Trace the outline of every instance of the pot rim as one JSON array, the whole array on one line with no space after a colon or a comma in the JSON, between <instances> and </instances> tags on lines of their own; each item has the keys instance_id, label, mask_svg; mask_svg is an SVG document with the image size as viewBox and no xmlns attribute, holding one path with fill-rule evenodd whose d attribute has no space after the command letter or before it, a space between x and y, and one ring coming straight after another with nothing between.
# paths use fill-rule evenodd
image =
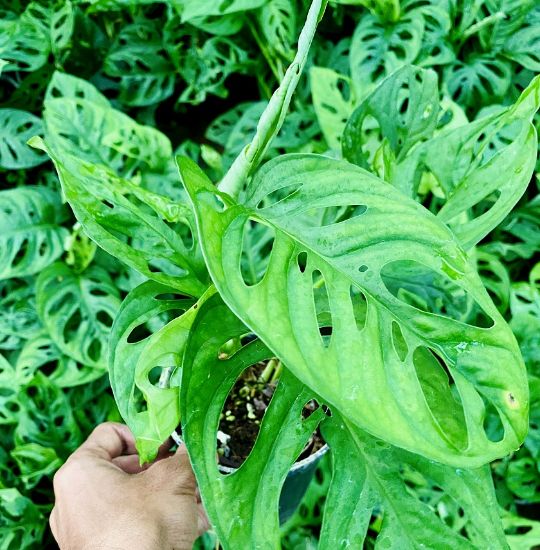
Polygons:
<instances>
[{"instance_id":1,"label":"pot rim","mask_svg":"<svg viewBox=\"0 0 540 550\"><path fill-rule=\"evenodd\" d=\"M290 468L289 473L294 472L311 464L328 452L329 448L328 444L325 443L319 450L300 461L294 463L292 467ZM221 472L219 473L230 474L234 472L239 468L234 468L218 464L218 470ZM171 435L171 437L178 446L184 442L175 429Z\"/></svg>"}]
</instances>

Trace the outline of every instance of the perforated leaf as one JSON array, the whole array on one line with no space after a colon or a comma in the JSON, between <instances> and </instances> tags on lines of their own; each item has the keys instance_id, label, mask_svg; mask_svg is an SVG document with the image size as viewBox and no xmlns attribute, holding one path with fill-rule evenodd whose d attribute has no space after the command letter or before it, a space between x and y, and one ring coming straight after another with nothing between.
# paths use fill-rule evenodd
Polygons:
<instances>
[{"instance_id":1,"label":"perforated leaf","mask_svg":"<svg viewBox=\"0 0 540 550\"><path fill-rule=\"evenodd\" d=\"M355 106L355 94L351 79L325 67L312 67L309 73L314 107L318 121L328 146L333 149L339 150L341 142L341 137L346 124Z\"/></svg>"},{"instance_id":2,"label":"perforated leaf","mask_svg":"<svg viewBox=\"0 0 540 550\"><path fill-rule=\"evenodd\" d=\"M256 332L297 377L358 426L394 444L448 464L471 467L482 464L515 448L526 434L528 396L524 365L513 335L491 301L478 276L450 231L427 210L361 169L347 163L313 155L286 155L266 164L249 184L243 206L216 191L197 166L187 159L178 159L181 176L193 201L208 268L223 299L248 326ZM468 296L488 320L476 327L408 303L400 290L405 280L414 285L417 269L429 271L441 279L448 304L453 302L455 293ZM265 276L259 284L249 287L242 278L240 264L244 228L250 219L271 227L276 235ZM491 442L481 425L487 412L483 399L497 409L505 435ZM322 336L317 319L321 310L314 299L313 286L325 288L331 317ZM332 217L333 208L354 205L356 215L349 219ZM316 223L308 213L327 209L328 217Z\"/></svg>"},{"instance_id":3,"label":"perforated leaf","mask_svg":"<svg viewBox=\"0 0 540 550\"><path fill-rule=\"evenodd\" d=\"M334 473L327 498L319 548L325 550L337 548L363 548L372 513L382 514L382 524L376 540L377 547L413 549L422 548L428 543L430 548L492 548L503 549L507 547L499 515L498 507L488 466L478 470L454 469L398 449L373 438L354 427L337 415L322 422L322 432L332 451ZM455 504L460 514L452 517L450 505ZM415 492L408 490L412 486Z\"/></svg>"},{"instance_id":4,"label":"perforated leaf","mask_svg":"<svg viewBox=\"0 0 540 550\"><path fill-rule=\"evenodd\" d=\"M172 147L167 137L156 129L138 124L131 118L117 110L111 108L106 99L88 82L66 74L55 73L47 92L44 115L47 143L61 159L67 154L71 154L82 160L102 164L114 170L123 177L129 177L138 172L152 171L163 172L172 156Z\"/></svg>"},{"instance_id":5,"label":"perforated leaf","mask_svg":"<svg viewBox=\"0 0 540 550\"><path fill-rule=\"evenodd\" d=\"M17 425L14 436L15 446L25 445L35 443L44 447L53 447L62 460L66 459L69 455L82 441L82 435L80 429L75 420L73 407L63 390L49 381L42 373L38 373L27 385L21 387L18 397L20 408Z\"/></svg>"},{"instance_id":6,"label":"perforated leaf","mask_svg":"<svg viewBox=\"0 0 540 550\"><path fill-rule=\"evenodd\" d=\"M39 275L36 285L37 311L51 338L61 351L81 364L99 368L105 368L107 351L105 343L120 304L119 293L107 272L96 266L91 266L82 274L76 274L63 263L58 262L50 266Z\"/></svg>"},{"instance_id":7,"label":"perforated leaf","mask_svg":"<svg viewBox=\"0 0 540 550\"><path fill-rule=\"evenodd\" d=\"M448 92L452 99L461 105L473 108L478 105L494 103L504 97L511 83L511 65L507 60L488 54L471 56L467 61L458 61L444 69L444 79Z\"/></svg>"},{"instance_id":8,"label":"perforated leaf","mask_svg":"<svg viewBox=\"0 0 540 550\"><path fill-rule=\"evenodd\" d=\"M265 4L267 0L209 0L205 2L200 2L197 0L174 0L174 4L181 14L183 22L202 17L218 16L255 9Z\"/></svg>"},{"instance_id":9,"label":"perforated leaf","mask_svg":"<svg viewBox=\"0 0 540 550\"><path fill-rule=\"evenodd\" d=\"M15 488L6 488L0 487L0 537L3 543L6 548L29 548L34 545L36 540L41 540L45 530L46 522L45 517L36 505L28 498L24 496Z\"/></svg>"},{"instance_id":10,"label":"perforated leaf","mask_svg":"<svg viewBox=\"0 0 540 550\"><path fill-rule=\"evenodd\" d=\"M48 37L39 23L32 15L32 10L40 4L30 3L24 12L19 16L15 13L7 10L3 11L3 17L0 23L0 58L8 62L3 69L6 73L13 71L35 71L44 65L50 52Z\"/></svg>"},{"instance_id":11,"label":"perforated leaf","mask_svg":"<svg viewBox=\"0 0 540 550\"><path fill-rule=\"evenodd\" d=\"M473 246L499 224L515 205L526 190L535 166L538 143L536 131L532 123L532 118L540 105L540 77L536 77L513 106L464 126L442 132L435 138L426 143L424 161L426 165L437 178L448 199L438 214L439 219L450 225L466 249ZM488 207L471 216L470 220L465 222L460 216L483 201L488 200ZM446 153L441 156L441 149Z\"/></svg>"},{"instance_id":12,"label":"perforated leaf","mask_svg":"<svg viewBox=\"0 0 540 550\"><path fill-rule=\"evenodd\" d=\"M273 52L286 60L291 61L294 54L293 45L296 36L297 14L295 3L291 0L274 0L268 2L261 8L257 12L258 27L267 47Z\"/></svg>"},{"instance_id":13,"label":"perforated leaf","mask_svg":"<svg viewBox=\"0 0 540 550\"><path fill-rule=\"evenodd\" d=\"M33 136L43 134L43 127L41 119L25 111L14 109L0 109L0 167L12 170L34 167L46 161L46 155L29 147L26 142Z\"/></svg>"},{"instance_id":14,"label":"perforated leaf","mask_svg":"<svg viewBox=\"0 0 540 550\"><path fill-rule=\"evenodd\" d=\"M208 286L208 276L203 262L198 240L195 236L193 214L188 206L151 192L117 176L103 165L96 165L68 154L55 148L48 151L56 166L65 196L87 235L106 251L145 276L158 282L172 286L192 296L200 296Z\"/></svg>"},{"instance_id":15,"label":"perforated leaf","mask_svg":"<svg viewBox=\"0 0 540 550\"><path fill-rule=\"evenodd\" d=\"M22 348L15 363L15 373L18 383L26 384L33 378L36 372L41 372L47 376L51 382L60 387L70 387L85 384L104 376L107 372L102 367L86 366L63 354L46 333L43 330L40 334L28 340Z\"/></svg>"},{"instance_id":16,"label":"perforated leaf","mask_svg":"<svg viewBox=\"0 0 540 550\"><path fill-rule=\"evenodd\" d=\"M509 35L504 47L504 52L506 56L522 65L529 70L536 72L540 71L540 6L538 6L528 14L522 27Z\"/></svg>"},{"instance_id":17,"label":"perforated leaf","mask_svg":"<svg viewBox=\"0 0 540 550\"><path fill-rule=\"evenodd\" d=\"M439 113L437 78L436 73L411 66L405 66L395 71L366 97L348 120L344 130L342 146L344 157L359 166L368 167L368 153L364 150L366 138L363 127L368 117L374 118L378 123L382 137L388 141L397 163L402 161L413 146L420 141L431 137L436 127Z\"/></svg>"},{"instance_id":18,"label":"perforated leaf","mask_svg":"<svg viewBox=\"0 0 540 550\"><path fill-rule=\"evenodd\" d=\"M178 385L181 377L182 357L190 328L199 307L191 300L174 295L175 289L147 281L132 291L124 301L114 324L110 340L109 368L111 384L121 414L135 436L137 447L142 461L153 460L159 447L178 425L180 421Z\"/></svg>"},{"instance_id":19,"label":"perforated leaf","mask_svg":"<svg viewBox=\"0 0 540 550\"><path fill-rule=\"evenodd\" d=\"M118 35L105 60L104 69L107 74L119 80L120 84L119 100L123 103L130 106L145 106L157 103L172 95L174 88L176 69L169 56L163 42L163 29L158 27L157 22L141 20L122 29Z\"/></svg>"},{"instance_id":20,"label":"perforated leaf","mask_svg":"<svg viewBox=\"0 0 540 550\"><path fill-rule=\"evenodd\" d=\"M202 306L192 327L184 358L181 394L182 433L187 446L206 510L224 548L279 548L279 529L278 506L281 487L290 468L302 450L323 415L320 408L303 421L301 415L304 405L313 395L288 372L284 371L262 421L259 434L251 453L239 469L227 475L219 471L216 461L216 435L221 411L230 390L244 369L262 360L270 358L272 354L259 340L254 340L227 358L219 358L220 350L225 343L246 333L246 328L223 303L216 294Z\"/></svg>"},{"instance_id":21,"label":"perforated leaf","mask_svg":"<svg viewBox=\"0 0 540 550\"><path fill-rule=\"evenodd\" d=\"M424 20L418 13L411 11L395 23L384 24L376 17L370 14L365 14L360 20L353 35L350 54L350 64L351 76L361 97L370 91L375 83L387 76L402 65L414 62L421 49L422 36L424 31Z\"/></svg>"},{"instance_id":22,"label":"perforated leaf","mask_svg":"<svg viewBox=\"0 0 540 550\"><path fill-rule=\"evenodd\" d=\"M0 192L0 279L25 276L37 273L55 260L62 254L67 231L59 225L65 218L65 210L59 202L57 194L48 189L28 186L24 188L11 189Z\"/></svg>"}]
</instances>

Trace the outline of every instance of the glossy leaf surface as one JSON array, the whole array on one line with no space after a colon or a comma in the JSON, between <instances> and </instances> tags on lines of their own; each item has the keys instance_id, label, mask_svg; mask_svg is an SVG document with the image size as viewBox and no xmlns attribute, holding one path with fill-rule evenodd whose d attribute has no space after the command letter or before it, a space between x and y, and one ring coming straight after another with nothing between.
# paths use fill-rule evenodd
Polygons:
<instances>
[{"instance_id":1,"label":"glossy leaf surface","mask_svg":"<svg viewBox=\"0 0 540 550\"><path fill-rule=\"evenodd\" d=\"M191 160L179 159L180 173L193 201L208 267L221 296L239 317L264 340L276 355L307 385L358 426L396 445L451 465L474 467L507 453L522 441L527 427L528 393L523 362L512 333L490 299L474 269L450 231L427 210L368 173L347 163L313 155L287 155L265 165L250 183L243 206L222 193L217 197L215 189ZM404 268L420 264L472 299L489 320L488 328L477 327L407 304L392 281L396 277L414 284L414 276ZM260 283L249 287L242 278L239 266L244 228L250 218L273 228L275 239L266 274ZM352 205L360 208L356 217L334 223L331 217L321 224L310 223L309 211ZM325 286L330 313L330 337L321 337L313 286L315 274L319 287ZM490 441L481 425L486 412L483 400L497 408L505 433L498 441Z\"/></svg>"}]
</instances>

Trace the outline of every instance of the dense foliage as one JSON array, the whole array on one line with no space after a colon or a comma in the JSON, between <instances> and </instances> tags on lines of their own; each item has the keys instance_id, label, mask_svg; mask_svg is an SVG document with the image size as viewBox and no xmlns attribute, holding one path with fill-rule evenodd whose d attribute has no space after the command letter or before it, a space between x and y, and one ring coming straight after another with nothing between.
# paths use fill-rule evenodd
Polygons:
<instances>
[{"instance_id":1,"label":"dense foliage","mask_svg":"<svg viewBox=\"0 0 540 550\"><path fill-rule=\"evenodd\" d=\"M540 544L540 427L540 207L537 176L540 51L540 5L534 0L349 0L331 2L317 27L324 5L296 0L173 1L115 0L33 2L0 2L0 548L46 547L52 474L98 421L123 417L135 434L140 455L148 461L180 421L208 514L225 548L274 548L280 544L277 505L283 479L317 425L331 448L296 515L280 531L285 548L380 548L533 548ZM227 393L247 366L274 357L283 363L281 377L252 453L237 473L222 477L215 465L216 429ZM302 420L303 405L314 398L323 406ZM209 534L199 545L215 544Z\"/></svg>"}]
</instances>

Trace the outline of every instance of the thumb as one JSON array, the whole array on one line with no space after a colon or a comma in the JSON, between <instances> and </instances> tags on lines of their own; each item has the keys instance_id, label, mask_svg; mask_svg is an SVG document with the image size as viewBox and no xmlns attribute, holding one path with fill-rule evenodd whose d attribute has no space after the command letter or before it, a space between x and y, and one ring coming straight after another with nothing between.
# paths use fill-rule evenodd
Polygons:
<instances>
[{"instance_id":1,"label":"thumb","mask_svg":"<svg viewBox=\"0 0 540 550\"><path fill-rule=\"evenodd\" d=\"M182 444L178 448L175 453L171 456L158 461L150 466L143 474L147 477L151 477L153 482L177 494L188 495L195 495L197 484L189 459L186 447Z\"/></svg>"}]
</instances>

